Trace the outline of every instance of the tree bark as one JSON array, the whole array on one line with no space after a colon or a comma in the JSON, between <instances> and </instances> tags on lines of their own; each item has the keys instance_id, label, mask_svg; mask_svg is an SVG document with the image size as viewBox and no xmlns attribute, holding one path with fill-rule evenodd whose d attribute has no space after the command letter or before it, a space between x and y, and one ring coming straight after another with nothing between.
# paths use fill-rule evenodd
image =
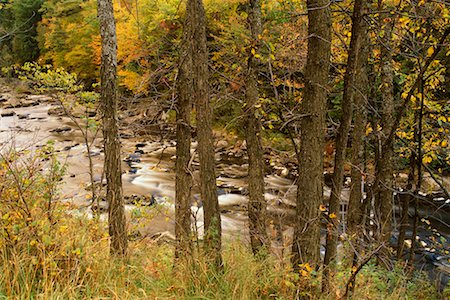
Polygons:
<instances>
[{"instance_id":1,"label":"tree bark","mask_svg":"<svg viewBox=\"0 0 450 300\"><path fill-rule=\"evenodd\" d=\"M393 164L392 160L393 156L393 141L387 141L390 129L394 126L394 113L395 109L393 83L393 61L391 48L392 40L392 21L388 12L387 14L381 14L379 20L380 24L386 23L380 28L384 34L381 39L381 47L380 51L381 55L380 67L381 77L381 130L379 138L379 144L382 145L375 167L375 187L376 191L375 196L375 212L377 216L379 236L379 242L384 243L387 248L391 236L392 228L393 198ZM387 254L386 247L382 252ZM386 22L385 20L391 20Z\"/></svg>"},{"instance_id":2,"label":"tree bark","mask_svg":"<svg viewBox=\"0 0 450 300\"><path fill-rule=\"evenodd\" d=\"M359 79L355 82L356 90L354 97L354 128L352 136L351 179L351 187L347 216L347 228L349 233L352 234L359 232L363 216L363 200L364 178L363 174L364 170L364 152L365 132L367 121L367 109L369 90L368 69L367 67L369 55L369 45L370 41L367 35L362 42L358 63L356 78ZM365 32L368 26L365 20L362 24L363 28L362 31Z\"/></svg>"},{"instance_id":3,"label":"tree bark","mask_svg":"<svg viewBox=\"0 0 450 300\"><path fill-rule=\"evenodd\" d=\"M354 6L352 18L352 32L345 76L344 77L344 87L342 105L342 115L336 138L336 148L332 190L329 202L329 216L335 216L329 219L329 226L327 226L326 253L325 252L322 288L324 292L329 292L330 288L331 279L336 270L336 262L340 208L340 198L344 173L344 168L346 160L346 152L353 111L353 100L356 88L356 79L355 75L357 70L362 38L363 38L363 14L367 4L365 0L356 0Z\"/></svg>"},{"instance_id":4,"label":"tree bark","mask_svg":"<svg viewBox=\"0 0 450 300\"><path fill-rule=\"evenodd\" d=\"M194 41L193 36L192 17L193 15L192 6L187 6L179 63L179 69L177 81L177 85L178 97L177 101L176 154L176 179L175 186L176 190L175 221L175 233L177 242L175 253L175 259L184 258L189 258L192 249L191 230L191 194L192 180L191 171L189 168L191 141L191 126L190 122L191 114L191 98L194 94L193 83L193 65L192 61L193 51L192 46Z\"/></svg>"},{"instance_id":5,"label":"tree bark","mask_svg":"<svg viewBox=\"0 0 450 300\"><path fill-rule=\"evenodd\" d=\"M127 254L127 240L126 219L124 211L124 204L122 194L121 160L119 134L117 108L117 49L116 28L112 1L108 0L98 0L98 15L100 26L102 46L101 69L101 100L103 112L103 130L105 161L105 171L107 182L107 199L109 206L108 210L109 224L109 232L111 239L111 253L115 255L124 256Z\"/></svg>"},{"instance_id":6,"label":"tree bark","mask_svg":"<svg viewBox=\"0 0 450 300\"><path fill-rule=\"evenodd\" d=\"M328 91L328 81L331 47L331 22L329 0L307 0L309 26L308 24L308 39L307 61L305 69L305 80L304 97L302 101L302 114L306 115L301 119L300 126L301 131L300 146L299 177L297 182L296 221L294 228L292 251L292 262L294 270L299 270L300 264L307 263L316 266L320 259L320 221L321 213L319 208L323 200L323 154L324 148L323 133L325 129L325 123L326 103Z\"/></svg>"},{"instance_id":7,"label":"tree bark","mask_svg":"<svg viewBox=\"0 0 450 300\"><path fill-rule=\"evenodd\" d=\"M261 8L259 0L250 0L249 16L248 20L251 33L251 37L252 41L251 50L249 54L246 81L246 88L245 92L246 98L246 131L247 151L249 159L248 178L249 200L248 209L251 245L254 254L262 253L268 250L267 247L270 246L266 229L266 202L264 196L264 169L263 152L260 133L261 131L261 124L260 119L256 114L256 105L259 101L259 97L257 79L258 74L257 67L258 60L255 56L253 50L258 51L260 45L259 38L262 31Z\"/></svg>"},{"instance_id":8,"label":"tree bark","mask_svg":"<svg viewBox=\"0 0 450 300\"><path fill-rule=\"evenodd\" d=\"M204 236L206 254L217 267L222 266L221 247L221 219L216 186L215 163L215 156L213 144L212 119L213 113L209 103L208 68L208 55L206 41L206 18L202 0L189 0L188 5L192 11L193 33L193 54L192 61L195 62L193 69L194 97L196 100L198 148L200 167L200 188L204 211L204 226L205 238Z\"/></svg>"}]
</instances>

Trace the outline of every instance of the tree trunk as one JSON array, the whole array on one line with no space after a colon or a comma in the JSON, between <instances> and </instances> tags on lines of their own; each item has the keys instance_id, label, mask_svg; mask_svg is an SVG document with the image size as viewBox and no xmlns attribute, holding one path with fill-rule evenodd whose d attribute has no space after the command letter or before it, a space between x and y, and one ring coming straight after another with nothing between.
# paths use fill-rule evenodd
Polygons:
<instances>
[{"instance_id":1,"label":"tree trunk","mask_svg":"<svg viewBox=\"0 0 450 300\"><path fill-rule=\"evenodd\" d=\"M364 170L364 150L365 132L367 121L367 109L369 90L368 69L367 67L369 55L369 45L370 41L367 35L363 39L359 56L356 77L359 79L355 82L356 90L354 97L354 128L352 136L351 179L351 185L350 196L347 215L347 228L349 233L352 234L359 232L363 216L363 200L364 178L363 174ZM362 31L366 32L368 26L365 20L362 21Z\"/></svg>"},{"instance_id":2,"label":"tree trunk","mask_svg":"<svg viewBox=\"0 0 450 300\"><path fill-rule=\"evenodd\" d=\"M248 60L248 66L246 78L246 131L247 151L249 159L248 176L249 201L248 209L251 245L254 255L268 250L267 247L270 246L266 229L266 202L264 196L264 169L263 152L260 133L261 129L261 123L259 118L256 114L256 105L259 101L259 97L257 79L258 74L257 67L258 59L255 57L253 49L257 52L260 45L259 38L262 31L260 0L250 0L250 8L248 21L250 27L252 42L251 49Z\"/></svg>"},{"instance_id":3,"label":"tree trunk","mask_svg":"<svg viewBox=\"0 0 450 300\"><path fill-rule=\"evenodd\" d=\"M391 47L392 33L392 19L386 23L385 19L389 20L390 14L380 14L380 24L387 23L380 29L385 33L381 39L381 60L380 64L381 72L381 121L380 144L383 145L380 150L379 156L376 162L375 171L376 175L375 182L375 203L379 232L379 242L384 243L388 248L392 230L391 226L393 209L393 160L393 141L391 140L388 146L386 143L389 133L394 124L394 113L395 109L393 83L393 63ZM386 248L383 252L387 254Z\"/></svg>"},{"instance_id":4,"label":"tree trunk","mask_svg":"<svg viewBox=\"0 0 450 300\"><path fill-rule=\"evenodd\" d=\"M417 161L416 159L417 167L417 172L418 174L417 179L416 190L414 200L414 212L413 227L411 239L411 246L408 264L412 267L414 263L414 259L416 244L416 239L418 228L419 213L418 212L418 199L422 181L423 174L422 173L422 167L423 153L422 148L423 140L423 126L424 102L424 79L420 77L419 86L419 92L421 96L420 106L418 114L418 122L416 131L417 133L416 139L417 145Z\"/></svg>"},{"instance_id":5,"label":"tree trunk","mask_svg":"<svg viewBox=\"0 0 450 300\"><path fill-rule=\"evenodd\" d=\"M353 98L355 93L356 83L356 79L355 75L357 71L359 55L363 34L366 34L362 27L363 15L366 5L366 0L356 0L354 6L352 21L352 32L348 57L346 72L344 78L344 86L342 106L342 115L340 125L338 129L336 141L336 148L332 190L329 202L329 216L335 216L329 218L329 226L327 226L327 230L326 249L324 261L323 292L329 292L331 278L335 270L337 250L338 234L340 210L340 197L342 189L342 182L343 182L346 151L353 110Z\"/></svg>"},{"instance_id":6,"label":"tree trunk","mask_svg":"<svg viewBox=\"0 0 450 300\"><path fill-rule=\"evenodd\" d=\"M100 26L102 46L101 69L101 100L103 112L103 130L105 161L105 171L107 182L107 199L109 206L108 212L109 222L109 232L111 239L111 253L120 256L125 256L127 252L127 242L126 219L124 211L124 204L122 194L122 180L120 147L117 108L117 48L116 29L112 1L108 0L98 0L98 15Z\"/></svg>"},{"instance_id":7,"label":"tree trunk","mask_svg":"<svg viewBox=\"0 0 450 300\"><path fill-rule=\"evenodd\" d=\"M192 249L191 232L191 197L192 177L189 169L191 138L190 120L191 116L191 98L194 94L193 83L192 79L193 75L193 66L192 62L193 50L192 51L193 39L192 17L193 15L192 6L187 6L179 63L179 69L177 81L178 98L177 100L176 159L176 180L175 184L176 188L175 223L175 233L177 242L175 254L176 259L189 257Z\"/></svg>"},{"instance_id":8,"label":"tree trunk","mask_svg":"<svg viewBox=\"0 0 450 300\"><path fill-rule=\"evenodd\" d=\"M188 0L188 6L192 9L193 35L193 54L192 61L195 62L193 68L194 98L196 99L197 121L198 148L200 167L200 183L201 197L203 202L204 214L205 250L207 255L218 268L222 265L221 248L221 219L216 186L215 163L215 155L213 145L212 118L213 113L209 103L208 68L208 55L206 41L206 22L205 13L202 0Z\"/></svg>"},{"instance_id":9,"label":"tree trunk","mask_svg":"<svg viewBox=\"0 0 450 300\"><path fill-rule=\"evenodd\" d=\"M301 263L308 263L316 267L320 259L320 234L321 218L320 206L323 201L323 154L324 148L323 133L325 129L325 121L328 79L331 48L331 22L329 0L307 0L309 26L308 24L308 39L307 61L305 69L305 82L304 97L302 101L302 113L306 116L301 119L300 127L301 131L300 146L299 177L297 182L296 221L294 229L292 252L292 262L294 270L298 270Z\"/></svg>"}]
</instances>

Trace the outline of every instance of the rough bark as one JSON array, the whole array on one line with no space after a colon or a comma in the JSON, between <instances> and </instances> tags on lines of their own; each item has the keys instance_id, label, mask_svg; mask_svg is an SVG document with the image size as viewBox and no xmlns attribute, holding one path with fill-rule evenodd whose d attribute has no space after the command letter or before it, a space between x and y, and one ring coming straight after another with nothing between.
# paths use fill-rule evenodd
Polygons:
<instances>
[{"instance_id":1,"label":"rough bark","mask_svg":"<svg viewBox=\"0 0 450 300\"><path fill-rule=\"evenodd\" d=\"M367 108L369 91L368 68L367 68L369 53L369 45L370 41L368 36L364 36L362 43L358 63L356 77L359 79L355 82L356 90L354 97L354 127L352 135L351 178L351 186L347 216L347 228L349 233L353 234L358 232L361 225L363 210L362 206L363 198L364 178L363 174L364 170L364 152L365 132L367 121ZM362 24L363 28L362 31L366 32L368 26L365 20Z\"/></svg>"},{"instance_id":2,"label":"rough bark","mask_svg":"<svg viewBox=\"0 0 450 300\"><path fill-rule=\"evenodd\" d=\"M414 212L413 227L411 239L411 245L408 264L412 267L414 263L414 259L416 244L417 243L416 239L418 228L419 215L418 210L418 198L421 187L423 174L422 173L422 167L423 153L422 149L423 139L423 126L424 102L424 93L425 95L424 86L424 81L421 77L419 87L419 92L421 96L420 106L418 114L418 122L416 130L417 154L417 161L416 159L418 177L417 178L416 191L414 199Z\"/></svg>"},{"instance_id":3,"label":"rough bark","mask_svg":"<svg viewBox=\"0 0 450 300\"><path fill-rule=\"evenodd\" d=\"M259 101L259 97L257 79L258 72L257 67L258 60L250 50L248 61L245 93L246 97L246 133L247 151L249 159L248 178L249 200L248 209L251 245L254 254L262 253L267 250L269 243L266 228L266 202L264 196L264 169L263 152L260 133L261 131L261 123L259 118L256 114L256 105ZM261 8L259 0L250 0L249 16L248 20L251 33L252 42L251 49L257 52L260 44L259 37L262 31Z\"/></svg>"},{"instance_id":4,"label":"rough bark","mask_svg":"<svg viewBox=\"0 0 450 300\"><path fill-rule=\"evenodd\" d=\"M205 13L202 0L189 0L188 5L192 11L193 33L193 54L192 61L194 62L193 69L194 96L196 103L197 121L198 150L200 166L200 188L204 211L204 237L206 254L216 266L222 266L221 247L221 218L216 187L215 160L213 143L212 120L212 110L209 103L208 68L208 55L206 43L206 22Z\"/></svg>"},{"instance_id":5,"label":"rough bark","mask_svg":"<svg viewBox=\"0 0 450 300\"><path fill-rule=\"evenodd\" d=\"M101 67L101 98L103 117L103 130L105 161L105 173L107 181L107 199L109 206L108 210L109 224L109 232L111 239L111 253L116 255L123 256L127 253L127 242L126 219L124 211L124 204L122 194L122 180L120 147L118 121L117 106L117 49L116 28L112 1L108 0L98 0L98 15L100 26L102 46Z\"/></svg>"},{"instance_id":6,"label":"rough bark","mask_svg":"<svg viewBox=\"0 0 450 300\"><path fill-rule=\"evenodd\" d=\"M385 22L384 20L389 20L389 15L380 14L380 23L385 24L381 29L384 33L381 39L381 47L380 51L381 55L380 67L381 85L380 89L381 93L381 130L379 138L379 144L383 145L380 150L379 156L376 162L375 171L376 175L375 182L375 211L378 223L379 242L384 243L387 248L391 236L392 228L393 198L393 160L393 141L387 141L390 129L394 126L394 113L395 109L393 83L393 61L391 48L392 36L392 20Z\"/></svg>"},{"instance_id":7,"label":"rough bark","mask_svg":"<svg viewBox=\"0 0 450 300\"><path fill-rule=\"evenodd\" d=\"M193 12L191 6L187 6L183 35L179 61L179 68L177 82L177 87L178 97L177 101L176 154L176 178L175 187L176 191L175 208L175 232L177 244L176 243L175 258L189 258L192 249L191 230L191 197L192 177L189 169L191 138L191 127L190 123L191 113L191 98L194 94L192 76L192 70L193 66L192 59L193 52L192 48L193 42L192 16Z\"/></svg>"},{"instance_id":8,"label":"rough bark","mask_svg":"<svg viewBox=\"0 0 450 300\"><path fill-rule=\"evenodd\" d=\"M352 18L352 32L348 56L346 72L344 76L344 85L342 105L342 115L337 133L335 158L332 189L329 204L329 214L335 216L335 218L330 218L327 228L326 250L324 261L323 291L328 292L330 288L330 281L335 269L337 250L338 234L340 210L340 198L344 173L344 168L346 161L346 152L353 111L353 100L356 89L355 83L357 79L355 75L357 71L358 59L360 54L361 42L364 34L362 25L363 21L363 14L367 4L365 0L356 0L354 6Z\"/></svg>"},{"instance_id":9,"label":"rough bark","mask_svg":"<svg viewBox=\"0 0 450 300\"><path fill-rule=\"evenodd\" d=\"M331 48L331 23L329 1L325 0L309 0L307 3L309 24L308 29L308 39L307 61L305 69L305 80L304 97L302 101L302 114L305 116L301 119L300 126L301 131L300 144L299 177L297 182L296 219L294 230L292 253L292 262L294 269L298 271L300 263L308 263L316 267L320 259L320 221L321 213L319 208L323 200L323 158L324 142L322 138L325 127L325 119L329 68Z\"/></svg>"}]
</instances>

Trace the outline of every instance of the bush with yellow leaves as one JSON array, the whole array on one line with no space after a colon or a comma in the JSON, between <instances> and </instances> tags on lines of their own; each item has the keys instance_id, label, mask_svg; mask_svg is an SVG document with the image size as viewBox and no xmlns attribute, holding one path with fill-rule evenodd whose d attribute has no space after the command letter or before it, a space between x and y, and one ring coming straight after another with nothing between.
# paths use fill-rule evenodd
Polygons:
<instances>
[{"instance_id":1,"label":"bush with yellow leaves","mask_svg":"<svg viewBox=\"0 0 450 300\"><path fill-rule=\"evenodd\" d=\"M31 298L47 289L51 290L51 286L56 282L74 277L80 279L80 272L86 273L87 267L83 265L84 246L85 242L82 236L68 236L76 231L67 229L73 228L76 219L67 217L67 210L62 203L56 201L58 193L58 183L62 178L64 171L64 166L60 164L53 153L52 144L49 143L39 150L17 150L3 151L0 155L0 293L9 298L22 297Z\"/></svg>"}]
</instances>

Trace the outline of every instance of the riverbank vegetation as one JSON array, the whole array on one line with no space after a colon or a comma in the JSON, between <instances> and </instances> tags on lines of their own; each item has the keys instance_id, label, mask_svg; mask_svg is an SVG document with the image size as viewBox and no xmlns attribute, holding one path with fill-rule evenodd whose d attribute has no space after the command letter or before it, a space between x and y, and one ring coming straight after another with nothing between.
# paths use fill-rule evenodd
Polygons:
<instances>
[{"instance_id":1,"label":"riverbank vegetation","mask_svg":"<svg viewBox=\"0 0 450 300\"><path fill-rule=\"evenodd\" d=\"M23 93L48 93L46 105L59 104L56 114L53 106L46 111L72 123L58 132L80 130L88 159L91 189L88 198L91 212L80 217L79 210L57 195L66 166L58 161L56 152L73 147L62 137L57 151L50 140L21 150L13 140L1 141L0 196L2 280L0 293L9 298L159 298L347 298L448 298L450 210L449 176L450 88L450 7L445 1L289 0L167 0L96 0L0 0L0 75ZM171 238L143 236L132 228L134 215L141 215L138 198L147 200L150 211L159 205L157 195L124 195L123 178L139 179L148 139L157 136L160 144L169 141L174 151L167 159L174 174L174 190L171 198L162 200L174 216L173 228L166 232ZM10 131L18 135L30 129L12 125L18 120L29 120L29 113L16 117L15 109L44 104L11 94L1 94L2 117L9 123L0 133ZM232 211L244 217L243 240L226 240L224 216ZM230 164L241 174L219 173L228 179L242 179L245 185L219 184L218 161ZM288 183L290 188L269 190L268 176ZM413 268L428 265L428 276L443 275L429 283ZM124 140L135 138L132 153L122 160ZM234 194L239 201L221 204L219 194ZM96 170L92 155L101 157L102 167ZM201 231L198 227L198 211L202 210ZM224 140L216 141L217 132L224 133ZM152 212L143 220L152 225ZM163 161L164 145L156 167ZM102 218L101 209L107 212L107 223ZM134 199L125 208L125 198Z\"/></svg>"},{"instance_id":2,"label":"riverbank vegetation","mask_svg":"<svg viewBox=\"0 0 450 300\"><path fill-rule=\"evenodd\" d=\"M48 145L38 151L9 152L0 158L0 192L1 231L0 242L0 299L201 299L291 299L296 298L325 299L329 296L321 293L319 274L306 264L300 273L293 272L288 261L281 261L272 256L257 260L244 241L235 240L225 244L223 254L225 267L218 273L210 269L200 254L195 264L179 264L174 267L174 247L162 239L139 238L129 241L129 256L125 260L111 257L109 253L109 238L106 222L77 215L71 204L58 201L60 189L58 183L64 170L52 153L52 144ZM416 273L412 276L406 267L399 265L389 273L373 261L365 266L358 277L354 294L355 299L438 299L442 296L428 280L424 274ZM344 290L351 273L343 267L336 279L336 284Z\"/></svg>"}]
</instances>

